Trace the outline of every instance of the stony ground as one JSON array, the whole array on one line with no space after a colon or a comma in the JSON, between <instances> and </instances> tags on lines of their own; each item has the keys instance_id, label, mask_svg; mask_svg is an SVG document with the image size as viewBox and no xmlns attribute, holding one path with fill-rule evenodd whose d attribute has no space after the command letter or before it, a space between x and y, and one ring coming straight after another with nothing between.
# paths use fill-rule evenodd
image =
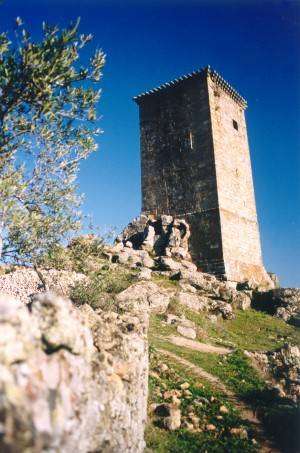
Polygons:
<instances>
[{"instance_id":1,"label":"stony ground","mask_svg":"<svg viewBox=\"0 0 300 453\"><path fill-rule=\"evenodd\" d=\"M290 367L290 373L299 371L299 349L294 347L294 354L287 350L286 343L299 344L299 329L269 315L257 312L252 309L245 311L237 311L235 319L211 321L206 313L198 313L183 306L178 301L172 303L164 315L152 315L150 326L150 345L153 355L151 362L150 385L149 421L147 435L148 446L151 451L172 452L216 451L220 452L259 451L265 452L288 451L298 451L299 441L297 427L299 421L297 399L292 391L285 393L283 388L265 366L258 365L257 356L265 356L265 351L269 349L277 352L268 352L272 356L293 354L294 367ZM193 323L198 336L193 340L178 336L177 325L168 321L179 314ZM164 418L156 416L160 406L166 404L179 409L177 429L166 429ZM256 325L256 335L249 336L249 328ZM183 382L187 382L187 392L183 392L180 386ZM287 360L284 368L287 373ZM294 383L298 377L293 376Z\"/></svg>"},{"instance_id":2,"label":"stony ground","mask_svg":"<svg viewBox=\"0 0 300 453\"><path fill-rule=\"evenodd\" d=\"M148 419L146 434L146 451L162 453L225 452L281 452L294 453L299 451L298 423L300 391L300 332L297 324L300 302L300 291L296 289L274 289L258 287L256 282L247 282L238 286L199 271L191 261L187 248L188 230L185 225L169 223L164 234L163 227L158 238L155 230L144 226L146 230L142 236L129 234L139 238L137 248L124 235L112 246L90 248L86 258L81 254L70 267L74 258L68 249L62 253L68 257L65 271L60 261L60 270L43 271L47 284L58 293L70 295L75 310L87 312L101 324L111 320L110 330L92 328L93 342L100 359L103 350L109 351L115 347L113 331L118 339L135 338L135 324L125 317L133 313L142 326L146 321L144 315L151 312L148 337L150 356ZM12 294L31 308L35 301L34 293L42 291L38 277L33 270L24 268L0 276L0 292ZM121 418L114 424L115 436L125 452L135 449L131 431L125 431ZM142 387L139 376L132 386L121 368L120 372L130 401L138 419L146 400L135 406L135 386ZM123 346L118 351L125 359L129 354L145 354L122 341ZM101 361L93 364L93 368L109 370L110 360L101 365ZM40 355L47 354L47 345L44 340L38 347ZM120 316L126 318L126 329L115 325ZM55 427L51 426L50 445L55 444ZM110 407L116 409L118 398L114 393ZM88 452L89 442L85 442L82 452ZM16 413L22 414L23 407L17 405ZM138 444L140 449L143 442L139 433ZM93 445L97 445L97 436L93 436ZM70 450L59 447L60 451L68 453ZM107 424L108 438L112 432ZM4 339L9 350L9 338ZM30 334L30 322L26 327ZM12 365L18 368L22 362ZM115 445L111 451L118 451ZM146 363L144 356L140 361Z\"/></svg>"}]
</instances>

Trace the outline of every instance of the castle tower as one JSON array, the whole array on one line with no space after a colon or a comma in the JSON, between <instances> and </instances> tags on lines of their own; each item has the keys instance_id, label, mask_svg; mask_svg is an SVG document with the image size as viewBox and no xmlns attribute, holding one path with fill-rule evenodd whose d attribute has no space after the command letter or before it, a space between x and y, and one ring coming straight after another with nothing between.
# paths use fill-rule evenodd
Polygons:
<instances>
[{"instance_id":1,"label":"castle tower","mask_svg":"<svg viewBox=\"0 0 300 453\"><path fill-rule=\"evenodd\" d=\"M218 73L208 67L168 83L134 98L139 107L140 117L142 188L142 212L155 215L166 214L185 218L191 226L191 251L194 261L205 271L238 282L251 279L258 281L268 280L268 276L263 268L246 125L244 113L247 103Z\"/></svg>"}]
</instances>

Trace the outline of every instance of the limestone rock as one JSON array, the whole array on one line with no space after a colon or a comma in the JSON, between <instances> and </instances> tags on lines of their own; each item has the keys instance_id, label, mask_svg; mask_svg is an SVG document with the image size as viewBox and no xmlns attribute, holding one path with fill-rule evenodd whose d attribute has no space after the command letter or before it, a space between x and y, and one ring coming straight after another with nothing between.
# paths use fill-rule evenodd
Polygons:
<instances>
[{"instance_id":1,"label":"limestone rock","mask_svg":"<svg viewBox=\"0 0 300 453\"><path fill-rule=\"evenodd\" d=\"M119 238L124 245L128 240L133 244L133 248L138 249L142 249L155 252L156 255L173 256L182 259L190 259L190 255L188 249L188 243L190 232L188 224L182 219L174 219L172 216L162 215L157 218L150 216L143 215L133 220L124 230Z\"/></svg>"},{"instance_id":2,"label":"limestone rock","mask_svg":"<svg viewBox=\"0 0 300 453\"><path fill-rule=\"evenodd\" d=\"M248 292L244 291L235 291L233 295L233 297L232 302L235 307L244 311L250 308L251 306L251 295L250 297L251 292L249 290Z\"/></svg>"},{"instance_id":3,"label":"limestone rock","mask_svg":"<svg viewBox=\"0 0 300 453\"><path fill-rule=\"evenodd\" d=\"M178 261L173 260L175 259L164 257L165 256L161 256L155 259L156 265L159 270L166 271L178 271L181 267L181 263Z\"/></svg>"},{"instance_id":4,"label":"limestone rock","mask_svg":"<svg viewBox=\"0 0 300 453\"><path fill-rule=\"evenodd\" d=\"M198 295L185 292L182 291L178 293L177 298L179 303L193 310L198 312L203 310L207 304L207 298L199 296Z\"/></svg>"},{"instance_id":5,"label":"limestone rock","mask_svg":"<svg viewBox=\"0 0 300 453\"><path fill-rule=\"evenodd\" d=\"M137 278L140 280L151 280L152 273L151 269L147 268L148 267L145 267L141 268L138 274Z\"/></svg>"},{"instance_id":6,"label":"limestone rock","mask_svg":"<svg viewBox=\"0 0 300 453\"><path fill-rule=\"evenodd\" d=\"M168 403L162 403L164 404L159 404L155 409L155 414L160 417L164 417L163 422L164 427L167 429L172 431L177 429L180 428L181 422L181 412L177 405L172 404Z\"/></svg>"},{"instance_id":7,"label":"limestone rock","mask_svg":"<svg viewBox=\"0 0 300 453\"><path fill-rule=\"evenodd\" d=\"M35 270L31 268L21 267L16 270L7 274L0 275L0 293L4 294L8 294L26 304L30 302L32 296L38 292L45 291ZM71 287L72 288L76 282L84 281L86 279L85 275L75 272L50 269L41 271L48 287L48 289L63 296L69 296Z\"/></svg>"},{"instance_id":8,"label":"limestone rock","mask_svg":"<svg viewBox=\"0 0 300 453\"><path fill-rule=\"evenodd\" d=\"M153 282L139 282L131 286L116 296L116 299L120 307L127 310L134 310L140 312L147 312L149 309L155 313L164 313L167 308L173 293L162 288Z\"/></svg>"},{"instance_id":9,"label":"limestone rock","mask_svg":"<svg viewBox=\"0 0 300 453\"><path fill-rule=\"evenodd\" d=\"M218 300L213 300L211 303L210 308L213 312L215 314L221 314L224 319L233 319L235 315L234 314L231 304Z\"/></svg>"},{"instance_id":10,"label":"limestone rock","mask_svg":"<svg viewBox=\"0 0 300 453\"><path fill-rule=\"evenodd\" d=\"M129 314L119 315L115 313L96 314L88 304L76 309L69 300L48 293L36 296L30 306L23 305L4 296L0 297L0 322L1 326L0 345L0 402L1 422L0 451L36 451L41 452L58 451L64 453L75 451L86 453L91 451L128 452L142 452L144 448L143 430L146 417L148 355L146 337L146 324L144 318Z\"/></svg>"},{"instance_id":11,"label":"limestone rock","mask_svg":"<svg viewBox=\"0 0 300 453\"><path fill-rule=\"evenodd\" d=\"M195 339L197 335L196 334L196 330L191 327L186 327L182 325L179 325L177 328L177 332L183 336L190 339Z\"/></svg>"},{"instance_id":12,"label":"limestone rock","mask_svg":"<svg viewBox=\"0 0 300 453\"><path fill-rule=\"evenodd\" d=\"M180 428L181 422L181 413L180 408L179 410L177 406L170 408L170 415L164 419L164 425L166 429L173 431Z\"/></svg>"}]
</instances>

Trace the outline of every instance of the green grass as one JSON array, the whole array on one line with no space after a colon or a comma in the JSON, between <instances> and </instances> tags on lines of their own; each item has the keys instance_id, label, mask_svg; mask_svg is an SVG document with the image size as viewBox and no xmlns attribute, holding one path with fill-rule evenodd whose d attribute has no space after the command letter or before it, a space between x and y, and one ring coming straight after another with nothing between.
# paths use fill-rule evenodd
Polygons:
<instances>
[{"instance_id":1,"label":"green grass","mask_svg":"<svg viewBox=\"0 0 300 453\"><path fill-rule=\"evenodd\" d=\"M282 347L284 343L288 342L300 345L300 329L270 315L250 309L245 311L237 310L235 319L231 320L220 320L215 324L207 319L205 313L197 313L181 305L174 300L168 311L178 315L183 314L189 319L195 322L195 324L205 331L205 336L201 341L219 344L226 344L241 349L252 351L256 351L273 350Z\"/></svg>"},{"instance_id":2,"label":"green grass","mask_svg":"<svg viewBox=\"0 0 300 453\"><path fill-rule=\"evenodd\" d=\"M300 420L299 409L287 399L279 397L274 391L269 389L264 381L252 366L250 361L244 354L242 350L237 349L231 354L222 356L210 353L203 353L174 345L168 341L159 324L159 318L151 322L151 341L153 346L172 352L209 372L217 377L243 401L244 401L259 415L271 437L275 438L277 443L286 452L296 452L299 442L297 425ZM259 313L258 322L255 327L260 326L260 332L272 331L272 335L280 327L281 334L287 326L286 332L295 340L294 328L285 324L282 330L282 324L277 318L273 324L267 315ZM233 338L232 330L237 336L243 319L249 318L242 311L237 320L225 322L232 325L226 330L232 335L228 338ZM253 346L259 344L265 347L269 339L263 342L263 338L259 336L259 340L241 336L239 344L249 344ZM215 335L217 326L213 326L207 333ZM194 315L192 319L200 326L199 315ZM256 314L250 313L250 319L255 319ZM226 323L222 321L220 324ZM276 343L277 348L279 343Z\"/></svg>"},{"instance_id":3,"label":"green grass","mask_svg":"<svg viewBox=\"0 0 300 453\"><path fill-rule=\"evenodd\" d=\"M191 397L181 399L182 402L180 407L183 417L187 415L188 409L192 406L194 413L198 416L201 421L200 426L204 426L207 424L213 424L217 427L217 431L211 432L206 431L200 432L191 432L186 429L181 428L173 432L167 431L160 426L156 419L150 416L150 418L146 432L146 437L147 447L152 451L160 453L164 453L173 452L177 453L210 452L256 452L257 448L250 439L241 439L230 434L230 429L234 427L246 427L251 437L252 433L251 426L241 418L239 413L227 400L225 396L213 389L210 384L203 380L196 379L192 372L187 372L185 368L172 360L160 357L156 354L151 357L151 368L155 370L159 359L163 362L167 362L169 367L168 371L160 375L159 378L150 376L149 381L149 403L160 403L164 401L162 397L157 395L156 389L161 390L180 389L180 384L184 382L189 382L190 386ZM224 404L229 410L228 414L223 414L223 419L219 421L216 417L220 414L219 407ZM201 407L193 403L199 397L205 398L210 402L201 406ZM198 385L201 381L202 385Z\"/></svg>"},{"instance_id":4,"label":"green grass","mask_svg":"<svg viewBox=\"0 0 300 453\"><path fill-rule=\"evenodd\" d=\"M170 280L168 276L160 275L162 274L157 274L153 273L152 276L152 281L158 285L168 289L168 288L172 289L176 289L180 287L179 282L176 280Z\"/></svg>"}]
</instances>

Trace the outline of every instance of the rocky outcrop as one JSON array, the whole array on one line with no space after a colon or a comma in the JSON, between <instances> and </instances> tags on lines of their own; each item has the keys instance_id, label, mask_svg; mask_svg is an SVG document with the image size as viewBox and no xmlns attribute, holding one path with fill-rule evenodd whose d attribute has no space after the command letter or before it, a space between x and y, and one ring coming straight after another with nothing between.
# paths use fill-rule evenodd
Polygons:
<instances>
[{"instance_id":1,"label":"rocky outcrop","mask_svg":"<svg viewBox=\"0 0 300 453\"><path fill-rule=\"evenodd\" d=\"M278 390L280 397L287 397L291 399L295 402L300 402L300 352L299 347L287 343L281 348L275 351L271 351L264 353L260 352L248 353L249 356L253 358L260 368L273 379L273 386Z\"/></svg>"},{"instance_id":2,"label":"rocky outcrop","mask_svg":"<svg viewBox=\"0 0 300 453\"><path fill-rule=\"evenodd\" d=\"M132 285L128 288L116 296L117 303L120 309L127 310L133 310L136 312L144 313L150 310L152 313L163 313L165 312L172 297L175 293L172 291L162 288L153 282L139 282L139 283Z\"/></svg>"},{"instance_id":3,"label":"rocky outcrop","mask_svg":"<svg viewBox=\"0 0 300 453\"><path fill-rule=\"evenodd\" d=\"M143 430L146 416L148 355L146 342L147 314L140 315L133 312L121 315L114 313L94 312L88 304L76 309L70 301L49 293L45 293L34 297L32 303L26 306L7 296L0 296L0 394L1 431L0 450L15 453L27 451L70 453L74 451L87 452L142 452L144 448Z\"/></svg>"},{"instance_id":4,"label":"rocky outcrop","mask_svg":"<svg viewBox=\"0 0 300 453\"><path fill-rule=\"evenodd\" d=\"M296 325L300 326L300 288L277 288L266 292L259 292L254 294L254 306L259 309L265 310L271 314L277 317Z\"/></svg>"},{"instance_id":5,"label":"rocky outcrop","mask_svg":"<svg viewBox=\"0 0 300 453\"><path fill-rule=\"evenodd\" d=\"M44 290L42 282L34 269L26 267L20 267L14 271L1 275L0 276L0 293L4 294L8 294L25 303L28 303L33 295ZM82 274L69 271L51 269L41 271L43 277L49 290L54 292L63 296L69 296L70 288L76 283L85 279L86 277Z\"/></svg>"}]
</instances>

